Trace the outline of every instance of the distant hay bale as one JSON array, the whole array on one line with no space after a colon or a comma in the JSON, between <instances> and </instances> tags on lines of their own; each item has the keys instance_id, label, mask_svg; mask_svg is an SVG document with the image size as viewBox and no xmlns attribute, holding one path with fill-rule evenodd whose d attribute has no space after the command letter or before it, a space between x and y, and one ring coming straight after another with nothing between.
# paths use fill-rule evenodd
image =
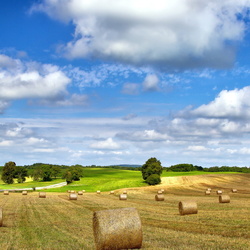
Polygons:
<instances>
[{"instance_id":1,"label":"distant hay bale","mask_svg":"<svg viewBox=\"0 0 250 250\"><path fill-rule=\"evenodd\" d=\"M0 227L2 227L3 223L3 211L1 207L0 209Z\"/></svg>"},{"instance_id":2,"label":"distant hay bale","mask_svg":"<svg viewBox=\"0 0 250 250\"><path fill-rule=\"evenodd\" d=\"M78 191L78 195L83 195L83 192L82 191Z\"/></svg>"},{"instance_id":3,"label":"distant hay bale","mask_svg":"<svg viewBox=\"0 0 250 250\"><path fill-rule=\"evenodd\" d=\"M114 191L110 191L110 194L114 194Z\"/></svg>"},{"instance_id":4,"label":"distant hay bale","mask_svg":"<svg viewBox=\"0 0 250 250\"><path fill-rule=\"evenodd\" d=\"M127 191L125 190L124 189L123 194L127 194Z\"/></svg>"},{"instance_id":5,"label":"distant hay bale","mask_svg":"<svg viewBox=\"0 0 250 250\"><path fill-rule=\"evenodd\" d=\"M39 198L46 198L46 192L39 192Z\"/></svg>"},{"instance_id":6,"label":"distant hay bale","mask_svg":"<svg viewBox=\"0 0 250 250\"><path fill-rule=\"evenodd\" d=\"M66 191L69 193L71 193L71 190Z\"/></svg>"},{"instance_id":7,"label":"distant hay bale","mask_svg":"<svg viewBox=\"0 0 250 250\"><path fill-rule=\"evenodd\" d=\"M82 190L83 193L85 193L85 190Z\"/></svg>"},{"instance_id":8,"label":"distant hay bale","mask_svg":"<svg viewBox=\"0 0 250 250\"><path fill-rule=\"evenodd\" d=\"M217 193L218 195L223 193L222 192L221 190L217 190Z\"/></svg>"},{"instance_id":9,"label":"distant hay bale","mask_svg":"<svg viewBox=\"0 0 250 250\"><path fill-rule=\"evenodd\" d=\"M97 250L101 250L130 249L140 249L142 245L142 229L140 217L137 210L134 208L122 208L116 209L97 211L93 213L93 230L96 247Z\"/></svg>"},{"instance_id":10,"label":"distant hay bale","mask_svg":"<svg viewBox=\"0 0 250 250\"><path fill-rule=\"evenodd\" d=\"M211 188L207 188L208 191L211 191Z\"/></svg>"},{"instance_id":11,"label":"distant hay bale","mask_svg":"<svg viewBox=\"0 0 250 250\"><path fill-rule=\"evenodd\" d=\"M159 194L160 194L164 193L160 190L156 192Z\"/></svg>"},{"instance_id":12,"label":"distant hay bale","mask_svg":"<svg viewBox=\"0 0 250 250\"><path fill-rule=\"evenodd\" d=\"M232 193L237 193L237 189L232 189Z\"/></svg>"},{"instance_id":13,"label":"distant hay bale","mask_svg":"<svg viewBox=\"0 0 250 250\"><path fill-rule=\"evenodd\" d=\"M230 203L230 199L229 195L220 195L219 198L219 203Z\"/></svg>"},{"instance_id":14,"label":"distant hay bale","mask_svg":"<svg viewBox=\"0 0 250 250\"><path fill-rule=\"evenodd\" d=\"M69 200L77 200L77 194L75 193L70 193L69 196Z\"/></svg>"},{"instance_id":15,"label":"distant hay bale","mask_svg":"<svg viewBox=\"0 0 250 250\"><path fill-rule=\"evenodd\" d=\"M9 191L5 190L4 193L4 195L9 195Z\"/></svg>"},{"instance_id":16,"label":"distant hay bale","mask_svg":"<svg viewBox=\"0 0 250 250\"><path fill-rule=\"evenodd\" d=\"M28 194L26 190L24 191L22 191L22 195L27 195Z\"/></svg>"},{"instance_id":17,"label":"distant hay bale","mask_svg":"<svg viewBox=\"0 0 250 250\"><path fill-rule=\"evenodd\" d=\"M205 193L205 195L210 195L212 193L208 190L206 190Z\"/></svg>"},{"instance_id":18,"label":"distant hay bale","mask_svg":"<svg viewBox=\"0 0 250 250\"><path fill-rule=\"evenodd\" d=\"M193 201L183 201L179 202L179 211L180 215L196 214L198 213L197 203Z\"/></svg>"},{"instance_id":19,"label":"distant hay bale","mask_svg":"<svg viewBox=\"0 0 250 250\"><path fill-rule=\"evenodd\" d=\"M127 194L120 194L119 196L119 200L127 200Z\"/></svg>"},{"instance_id":20,"label":"distant hay bale","mask_svg":"<svg viewBox=\"0 0 250 250\"><path fill-rule=\"evenodd\" d=\"M165 191L164 189L159 190L162 191L163 194Z\"/></svg>"},{"instance_id":21,"label":"distant hay bale","mask_svg":"<svg viewBox=\"0 0 250 250\"><path fill-rule=\"evenodd\" d=\"M158 201L164 201L164 194L159 194L155 195L155 200Z\"/></svg>"},{"instance_id":22,"label":"distant hay bale","mask_svg":"<svg viewBox=\"0 0 250 250\"><path fill-rule=\"evenodd\" d=\"M98 190L96 193L99 194L101 194L101 191Z\"/></svg>"},{"instance_id":23,"label":"distant hay bale","mask_svg":"<svg viewBox=\"0 0 250 250\"><path fill-rule=\"evenodd\" d=\"M73 190L71 190L71 193L77 193Z\"/></svg>"}]
</instances>

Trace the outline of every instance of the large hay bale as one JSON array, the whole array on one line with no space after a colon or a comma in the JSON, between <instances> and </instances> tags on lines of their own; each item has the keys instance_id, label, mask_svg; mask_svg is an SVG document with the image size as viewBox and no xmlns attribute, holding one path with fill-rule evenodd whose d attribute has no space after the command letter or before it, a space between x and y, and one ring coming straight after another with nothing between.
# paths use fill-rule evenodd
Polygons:
<instances>
[{"instance_id":1,"label":"large hay bale","mask_svg":"<svg viewBox=\"0 0 250 250\"><path fill-rule=\"evenodd\" d=\"M198 213L197 203L193 201L183 201L179 202L179 211L180 215L196 214Z\"/></svg>"},{"instance_id":2,"label":"large hay bale","mask_svg":"<svg viewBox=\"0 0 250 250\"><path fill-rule=\"evenodd\" d=\"M9 195L9 191L5 190L4 193L4 195Z\"/></svg>"},{"instance_id":3,"label":"large hay bale","mask_svg":"<svg viewBox=\"0 0 250 250\"><path fill-rule=\"evenodd\" d=\"M217 194L219 195L223 193L222 192L221 190L217 190Z\"/></svg>"},{"instance_id":4,"label":"large hay bale","mask_svg":"<svg viewBox=\"0 0 250 250\"><path fill-rule=\"evenodd\" d=\"M127 194L127 191L125 190L124 189L123 194Z\"/></svg>"},{"instance_id":5,"label":"large hay bale","mask_svg":"<svg viewBox=\"0 0 250 250\"><path fill-rule=\"evenodd\" d=\"M39 192L39 198L46 198L46 192Z\"/></svg>"},{"instance_id":6,"label":"large hay bale","mask_svg":"<svg viewBox=\"0 0 250 250\"><path fill-rule=\"evenodd\" d=\"M83 192L82 191L78 191L78 195L83 195Z\"/></svg>"},{"instance_id":7,"label":"large hay bale","mask_svg":"<svg viewBox=\"0 0 250 250\"><path fill-rule=\"evenodd\" d=\"M164 189L159 190L162 191L163 194L165 191Z\"/></svg>"},{"instance_id":8,"label":"large hay bale","mask_svg":"<svg viewBox=\"0 0 250 250\"><path fill-rule=\"evenodd\" d=\"M28 194L26 190L24 190L23 192L22 190L22 195L27 195Z\"/></svg>"},{"instance_id":9,"label":"large hay bale","mask_svg":"<svg viewBox=\"0 0 250 250\"><path fill-rule=\"evenodd\" d=\"M110 191L110 194L114 194L114 191Z\"/></svg>"},{"instance_id":10,"label":"large hay bale","mask_svg":"<svg viewBox=\"0 0 250 250\"><path fill-rule=\"evenodd\" d=\"M71 190L71 193L77 193L73 190Z\"/></svg>"},{"instance_id":11,"label":"large hay bale","mask_svg":"<svg viewBox=\"0 0 250 250\"><path fill-rule=\"evenodd\" d=\"M219 203L230 203L230 199L229 195L220 195L219 198Z\"/></svg>"},{"instance_id":12,"label":"large hay bale","mask_svg":"<svg viewBox=\"0 0 250 250\"><path fill-rule=\"evenodd\" d=\"M75 193L70 193L69 196L69 200L77 200L77 194Z\"/></svg>"},{"instance_id":13,"label":"large hay bale","mask_svg":"<svg viewBox=\"0 0 250 250\"><path fill-rule=\"evenodd\" d=\"M210 195L212 193L208 190L206 190L205 193L205 195Z\"/></svg>"},{"instance_id":14,"label":"large hay bale","mask_svg":"<svg viewBox=\"0 0 250 250\"><path fill-rule=\"evenodd\" d=\"M158 194L162 194L163 192L160 190L157 191Z\"/></svg>"},{"instance_id":15,"label":"large hay bale","mask_svg":"<svg viewBox=\"0 0 250 250\"><path fill-rule=\"evenodd\" d=\"M232 193L237 193L237 189L232 189Z\"/></svg>"},{"instance_id":16,"label":"large hay bale","mask_svg":"<svg viewBox=\"0 0 250 250\"><path fill-rule=\"evenodd\" d=\"M98 190L96 193L99 194L101 194L101 191Z\"/></svg>"},{"instance_id":17,"label":"large hay bale","mask_svg":"<svg viewBox=\"0 0 250 250\"><path fill-rule=\"evenodd\" d=\"M127 194L120 194L119 196L119 200L127 200Z\"/></svg>"},{"instance_id":18,"label":"large hay bale","mask_svg":"<svg viewBox=\"0 0 250 250\"><path fill-rule=\"evenodd\" d=\"M155 200L158 201L164 201L164 194L159 194L155 195Z\"/></svg>"},{"instance_id":19,"label":"large hay bale","mask_svg":"<svg viewBox=\"0 0 250 250\"><path fill-rule=\"evenodd\" d=\"M1 207L0 209L0 227L2 227L3 223L3 211Z\"/></svg>"},{"instance_id":20,"label":"large hay bale","mask_svg":"<svg viewBox=\"0 0 250 250\"><path fill-rule=\"evenodd\" d=\"M142 229L140 217L137 210L134 208L122 208L116 209L97 211L93 213L93 230L96 247L97 250L133 249L135 248L139 249L142 245Z\"/></svg>"}]
</instances>

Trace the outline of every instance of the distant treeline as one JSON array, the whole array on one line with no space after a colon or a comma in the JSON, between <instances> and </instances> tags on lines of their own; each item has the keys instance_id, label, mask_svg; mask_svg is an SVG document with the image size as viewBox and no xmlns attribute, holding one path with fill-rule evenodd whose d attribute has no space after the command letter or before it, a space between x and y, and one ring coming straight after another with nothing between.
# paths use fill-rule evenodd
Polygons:
<instances>
[{"instance_id":1,"label":"distant treeline","mask_svg":"<svg viewBox=\"0 0 250 250\"><path fill-rule=\"evenodd\" d=\"M250 173L250 168L248 167L239 167L235 166L231 167L227 166L222 166L220 167L216 166L207 168L203 168L203 167L191 164L183 163L183 164L172 165L172 166L163 168L167 171L179 172L183 172L197 171L212 172L235 172Z\"/></svg>"}]
</instances>

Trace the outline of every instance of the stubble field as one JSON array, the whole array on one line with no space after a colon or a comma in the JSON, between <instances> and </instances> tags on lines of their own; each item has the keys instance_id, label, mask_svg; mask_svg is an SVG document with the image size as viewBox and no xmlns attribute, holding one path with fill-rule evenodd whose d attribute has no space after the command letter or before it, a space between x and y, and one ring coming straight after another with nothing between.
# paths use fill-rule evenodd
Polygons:
<instances>
[{"instance_id":1,"label":"stubble field","mask_svg":"<svg viewBox=\"0 0 250 250\"><path fill-rule=\"evenodd\" d=\"M116 190L114 196L105 191L100 194L92 193L86 193L79 195L77 200L69 200L68 193L47 193L47 198L38 198L38 192L30 192L26 197L20 193L11 193L7 195L0 194L0 206L3 210L3 225L0 229L0 243L1 249L95 249L92 225L92 217L94 211L127 207L133 207L138 209L142 221L143 241L142 249L242 249L250 249L250 197L249 174L226 176L216 176L178 177L174 179L163 179L163 183L159 186L155 187L127 188L128 200L120 201L118 197L124 190ZM198 214L182 216L179 215L178 202L188 200L196 201L198 205ZM222 189L224 194L230 194L231 203L220 204L216 193L217 189ZM165 201L155 201L154 196L160 188L165 188ZM212 192L210 196L204 196L204 189L211 186ZM239 193L231 193L231 188L237 188Z\"/></svg>"}]
</instances>

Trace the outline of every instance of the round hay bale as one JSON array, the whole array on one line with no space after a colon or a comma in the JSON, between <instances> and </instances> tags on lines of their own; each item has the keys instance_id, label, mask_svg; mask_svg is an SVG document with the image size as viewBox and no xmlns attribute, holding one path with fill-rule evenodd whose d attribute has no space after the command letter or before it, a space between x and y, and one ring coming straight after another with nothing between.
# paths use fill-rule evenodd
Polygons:
<instances>
[{"instance_id":1,"label":"round hay bale","mask_svg":"<svg viewBox=\"0 0 250 250\"><path fill-rule=\"evenodd\" d=\"M66 191L69 193L71 193L71 190Z\"/></svg>"},{"instance_id":2,"label":"round hay bale","mask_svg":"<svg viewBox=\"0 0 250 250\"><path fill-rule=\"evenodd\" d=\"M110 194L114 194L114 191L110 191Z\"/></svg>"},{"instance_id":3,"label":"round hay bale","mask_svg":"<svg viewBox=\"0 0 250 250\"><path fill-rule=\"evenodd\" d=\"M211 188L207 188L208 191L211 191Z\"/></svg>"},{"instance_id":4,"label":"round hay bale","mask_svg":"<svg viewBox=\"0 0 250 250\"><path fill-rule=\"evenodd\" d=\"M160 194L164 193L160 190L156 192L159 194Z\"/></svg>"},{"instance_id":5,"label":"round hay bale","mask_svg":"<svg viewBox=\"0 0 250 250\"><path fill-rule=\"evenodd\" d=\"M208 190L206 190L205 193L205 195L210 195L212 193Z\"/></svg>"},{"instance_id":6,"label":"round hay bale","mask_svg":"<svg viewBox=\"0 0 250 250\"><path fill-rule=\"evenodd\" d=\"M159 190L162 191L163 194L165 191L164 189Z\"/></svg>"},{"instance_id":7,"label":"round hay bale","mask_svg":"<svg viewBox=\"0 0 250 250\"><path fill-rule=\"evenodd\" d=\"M9 191L5 190L4 193L4 195L9 195Z\"/></svg>"},{"instance_id":8,"label":"round hay bale","mask_svg":"<svg viewBox=\"0 0 250 250\"><path fill-rule=\"evenodd\" d=\"M193 201L183 201L179 202L179 211L180 215L196 214L198 213L197 203Z\"/></svg>"},{"instance_id":9,"label":"round hay bale","mask_svg":"<svg viewBox=\"0 0 250 250\"><path fill-rule=\"evenodd\" d=\"M127 200L127 194L120 194L119 196L119 200Z\"/></svg>"},{"instance_id":10,"label":"round hay bale","mask_svg":"<svg viewBox=\"0 0 250 250\"><path fill-rule=\"evenodd\" d=\"M85 190L82 190L83 193L85 193Z\"/></svg>"},{"instance_id":11,"label":"round hay bale","mask_svg":"<svg viewBox=\"0 0 250 250\"><path fill-rule=\"evenodd\" d=\"M232 193L237 193L237 189L232 189Z\"/></svg>"},{"instance_id":12,"label":"round hay bale","mask_svg":"<svg viewBox=\"0 0 250 250\"><path fill-rule=\"evenodd\" d=\"M125 190L124 189L123 194L127 194L127 191Z\"/></svg>"},{"instance_id":13,"label":"round hay bale","mask_svg":"<svg viewBox=\"0 0 250 250\"><path fill-rule=\"evenodd\" d=\"M78 195L83 195L83 192L82 191L78 191Z\"/></svg>"},{"instance_id":14,"label":"round hay bale","mask_svg":"<svg viewBox=\"0 0 250 250\"><path fill-rule=\"evenodd\" d=\"M24 191L22 191L22 195L27 195L28 194L26 190Z\"/></svg>"},{"instance_id":15,"label":"round hay bale","mask_svg":"<svg viewBox=\"0 0 250 250\"><path fill-rule=\"evenodd\" d=\"M135 248L140 249L142 245L142 229L140 217L138 211L134 208L121 208L119 209L103 210L94 212L93 217L93 230L96 247L97 250L101 250L106 249L110 250L117 249L133 249Z\"/></svg>"},{"instance_id":16,"label":"round hay bale","mask_svg":"<svg viewBox=\"0 0 250 250\"><path fill-rule=\"evenodd\" d=\"M77 200L77 194L75 193L70 193L69 196L69 200Z\"/></svg>"},{"instance_id":17,"label":"round hay bale","mask_svg":"<svg viewBox=\"0 0 250 250\"><path fill-rule=\"evenodd\" d=\"M71 190L71 193L77 193L73 190Z\"/></svg>"},{"instance_id":18,"label":"round hay bale","mask_svg":"<svg viewBox=\"0 0 250 250\"><path fill-rule=\"evenodd\" d=\"M3 210L4 209L0 208L0 227L2 227L3 223Z\"/></svg>"},{"instance_id":19,"label":"round hay bale","mask_svg":"<svg viewBox=\"0 0 250 250\"><path fill-rule=\"evenodd\" d=\"M164 201L164 195L162 194L158 194L156 195L155 196L155 200L158 201Z\"/></svg>"},{"instance_id":20,"label":"round hay bale","mask_svg":"<svg viewBox=\"0 0 250 250\"><path fill-rule=\"evenodd\" d=\"M101 194L101 191L98 191L95 193L100 194Z\"/></svg>"},{"instance_id":21,"label":"round hay bale","mask_svg":"<svg viewBox=\"0 0 250 250\"><path fill-rule=\"evenodd\" d=\"M217 190L217 193L218 195L223 193L222 192L221 190Z\"/></svg>"},{"instance_id":22,"label":"round hay bale","mask_svg":"<svg viewBox=\"0 0 250 250\"><path fill-rule=\"evenodd\" d=\"M219 198L219 203L230 203L230 199L229 195L220 195Z\"/></svg>"},{"instance_id":23,"label":"round hay bale","mask_svg":"<svg viewBox=\"0 0 250 250\"><path fill-rule=\"evenodd\" d=\"M39 198L46 198L46 192L39 192Z\"/></svg>"}]
</instances>

